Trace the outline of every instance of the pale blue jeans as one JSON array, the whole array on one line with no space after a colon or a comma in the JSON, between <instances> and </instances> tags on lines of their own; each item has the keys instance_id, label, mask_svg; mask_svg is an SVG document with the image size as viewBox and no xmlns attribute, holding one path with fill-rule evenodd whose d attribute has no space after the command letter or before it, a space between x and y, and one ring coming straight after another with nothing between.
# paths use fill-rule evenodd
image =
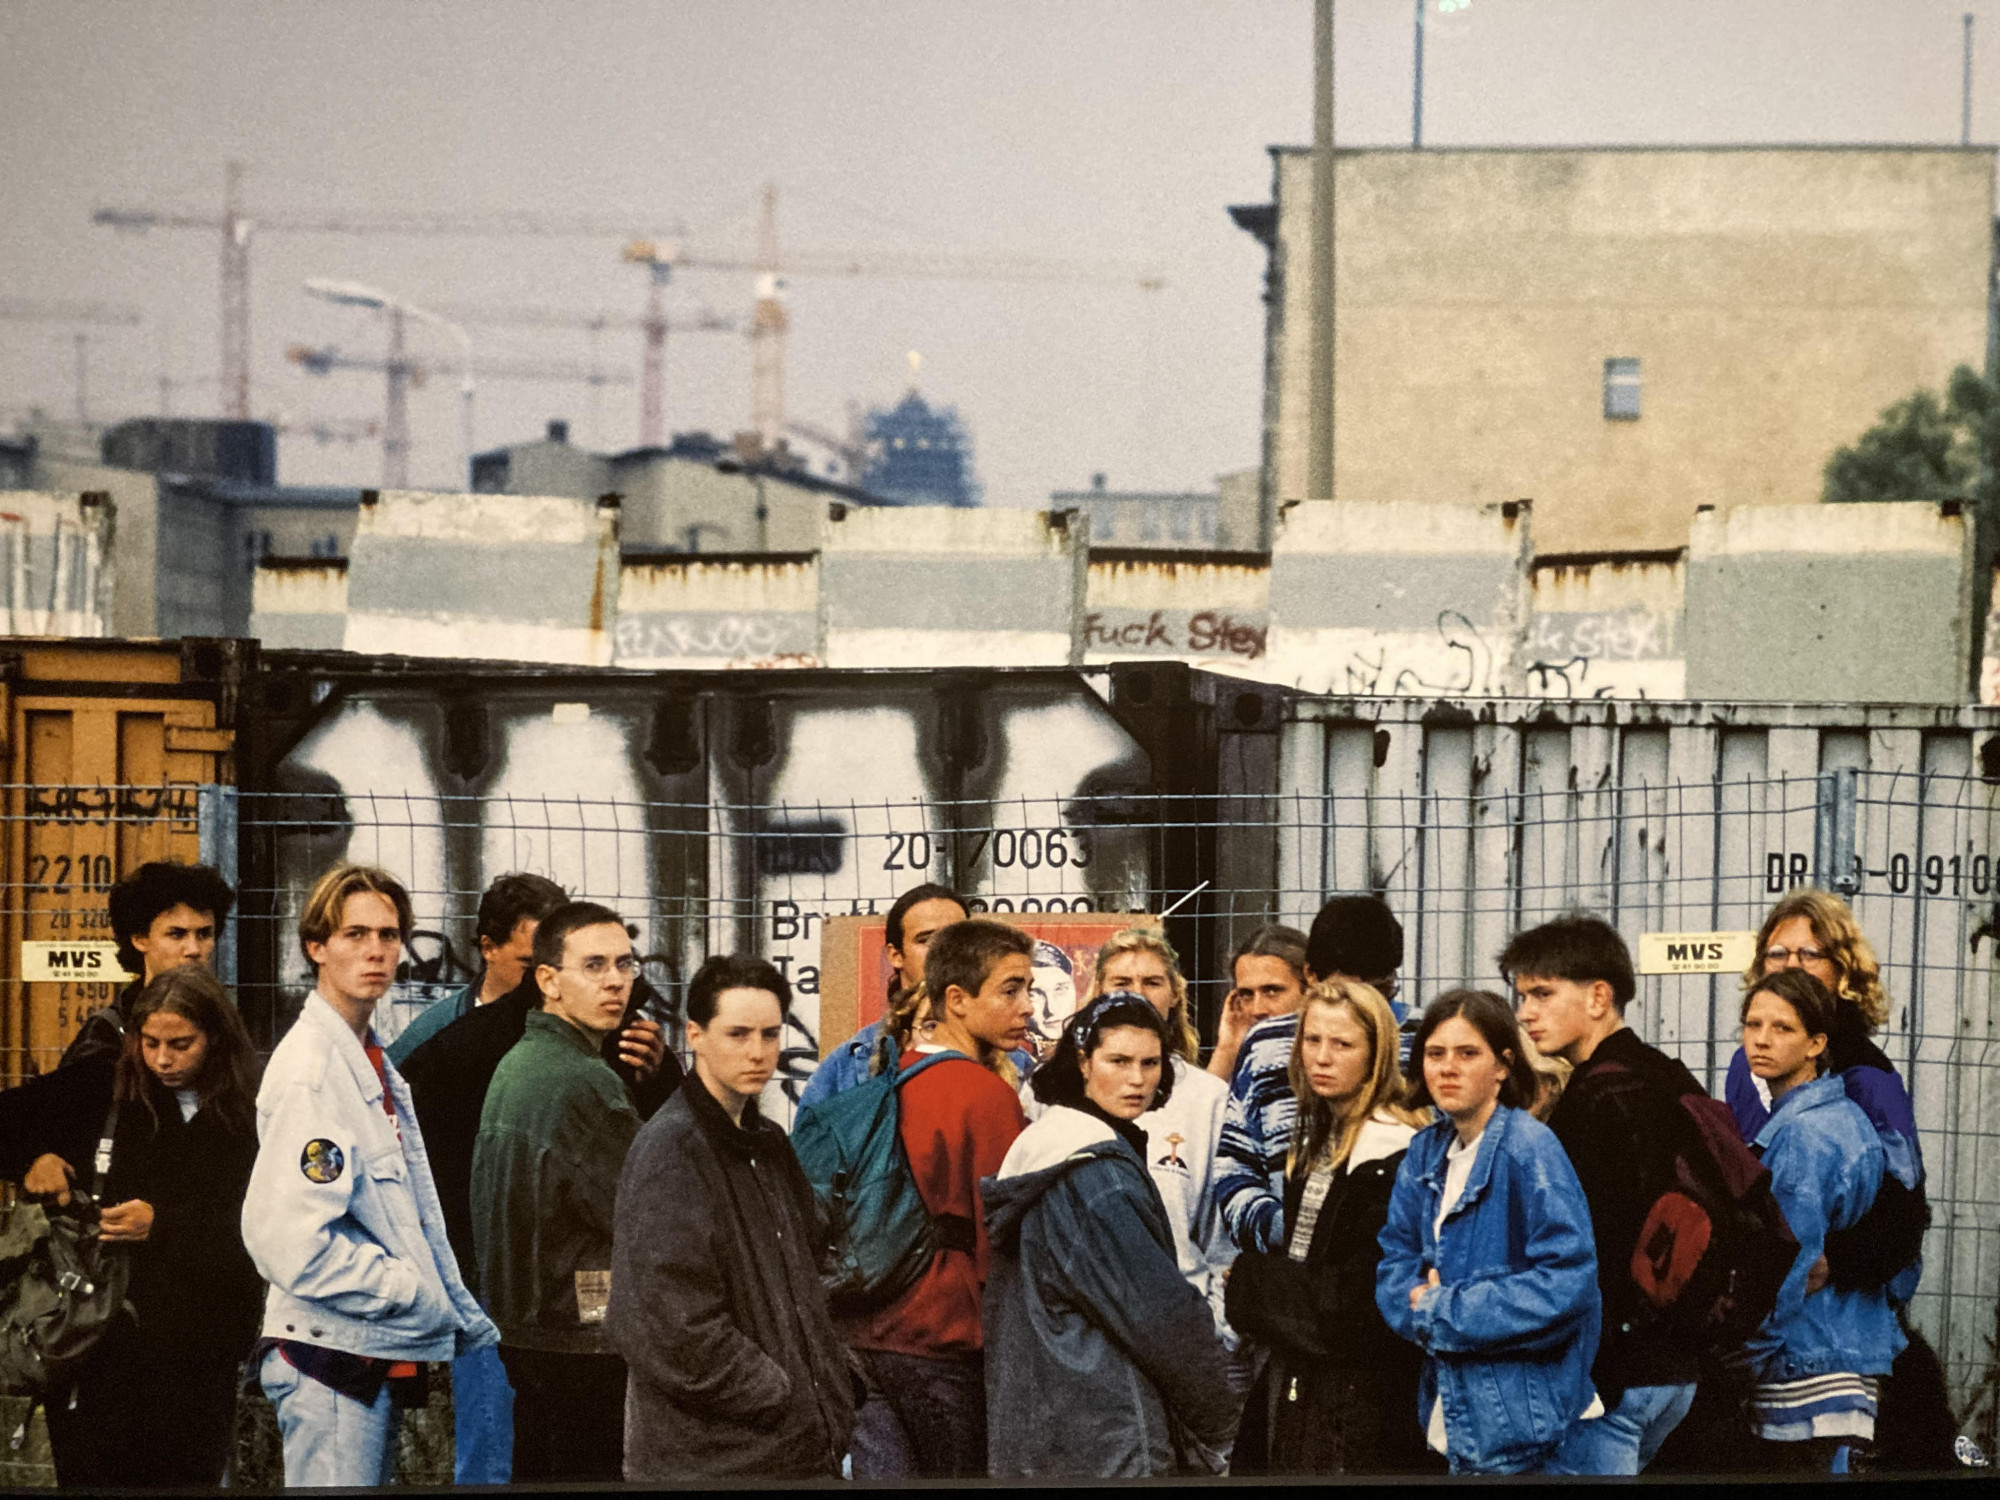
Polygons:
<instances>
[{"instance_id":1,"label":"pale blue jeans","mask_svg":"<svg viewBox=\"0 0 2000 1500\"><path fill-rule=\"evenodd\" d=\"M1664 1441L1685 1416L1696 1392L1694 1383L1682 1385L1631 1387L1602 1416L1574 1423L1541 1473L1632 1477L1645 1469Z\"/></svg>"},{"instance_id":2,"label":"pale blue jeans","mask_svg":"<svg viewBox=\"0 0 2000 1500\"><path fill-rule=\"evenodd\" d=\"M400 1418L386 1380L372 1405L365 1405L300 1372L275 1347L266 1353L259 1371L260 1383L274 1406L283 1447L285 1487L378 1487L392 1483Z\"/></svg>"}]
</instances>

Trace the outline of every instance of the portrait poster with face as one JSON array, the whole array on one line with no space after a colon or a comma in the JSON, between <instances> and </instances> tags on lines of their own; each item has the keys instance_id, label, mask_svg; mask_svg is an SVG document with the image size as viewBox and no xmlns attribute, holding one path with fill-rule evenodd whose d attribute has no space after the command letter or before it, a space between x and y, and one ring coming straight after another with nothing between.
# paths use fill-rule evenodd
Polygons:
<instances>
[{"instance_id":1,"label":"portrait poster with face","mask_svg":"<svg viewBox=\"0 0 2000 1500\"><path fill-rule=\"evenodd\" d=\"M1029 1046L1040 1055L1053 1045L1064 1023L1090 993L1099 951L1110 935L1130 927L1159 928L1159 919L1148 914L1095 912L1047 913L983 912L979 914L1021 928L1036 940L1032 958L1033 972ZM863 1028L881 1019L886 1012L892 975L884 915L830 916L825 923L821 949L820 1054L823 1058Z\"/></svg>"}]
</instances>

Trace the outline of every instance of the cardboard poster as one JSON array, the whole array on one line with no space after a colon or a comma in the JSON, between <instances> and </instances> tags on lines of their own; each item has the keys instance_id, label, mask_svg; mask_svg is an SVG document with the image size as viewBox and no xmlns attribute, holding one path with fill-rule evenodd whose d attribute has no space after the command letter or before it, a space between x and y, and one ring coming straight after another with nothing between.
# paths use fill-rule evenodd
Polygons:
<instances>
[{"instance_id":1,"label":"cardboard poster","mask_svg":"<svg viewBox=\"0 0 2000 1500\"><path fill-rule=\"evenodd\" d=\"M1034 1010L1029 1043L1036 1051L1053 1042L1062 1025L1090 992L1098 953L1108 936L1132 926L1158 929L1159 919L1146 914L1097 912L1045 913L983 912L979 914L1023 929L1037 939L1034 957ZM886 1009L891 972L886 939L886 915L828 916L821 936L820 1055L822 1059L864 1027L882 1018Z\"/></svg>"}]
</instances>

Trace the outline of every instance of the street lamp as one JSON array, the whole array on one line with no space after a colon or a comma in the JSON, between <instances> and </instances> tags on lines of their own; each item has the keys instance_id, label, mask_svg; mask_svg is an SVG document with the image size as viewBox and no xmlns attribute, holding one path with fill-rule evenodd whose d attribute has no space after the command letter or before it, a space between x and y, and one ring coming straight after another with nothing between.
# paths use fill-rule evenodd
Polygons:
<instances>
[{"instance_id":1,"label":"street lamp","mask_svg":"<svg viewBox=\"0 0 2000 1500\"><path fill-rule=\"evenodd\" d=\"M475 444L474 427L475 386L469 334L461 325L428 310L361 283L327 278L308 278L303 287L310 294L337 304L385 311L391 317L391 351L388 371L390 408L385 419L385 488L401 488L406 481L407 419L402 407L408 371L402 348L402 321L406 316L439 328L453 337L460 349L463 469L468 487Z\"/></svg>"}]
</instances>

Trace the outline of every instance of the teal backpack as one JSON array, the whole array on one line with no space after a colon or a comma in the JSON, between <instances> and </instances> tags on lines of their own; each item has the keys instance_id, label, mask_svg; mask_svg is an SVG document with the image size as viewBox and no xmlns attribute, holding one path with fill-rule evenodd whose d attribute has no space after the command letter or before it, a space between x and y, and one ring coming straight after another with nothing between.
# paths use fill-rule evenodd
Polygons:
<instances>
[{"instance_id":1,"label":"teal backpack","mask_svg":"<svg viewBox=\"0 0 2000 1500\"><path fill-rule=\"evenodd\" d=\"M874 1074L804 1110L794 1122L790 1144L812 1188L825 1255L821 1271L832 1311L841 1317L864 1313L894 1301L920 1277L941 1249L975 1250L976 1240L973 1221L958 1215L931 1215L919 1194L900 1133L900 1087L936 1063L965 1057L955 1050L932 1054L903 1071L894 1039L885 1036L876 1054Z\"/></svg>"}]
</instances>

